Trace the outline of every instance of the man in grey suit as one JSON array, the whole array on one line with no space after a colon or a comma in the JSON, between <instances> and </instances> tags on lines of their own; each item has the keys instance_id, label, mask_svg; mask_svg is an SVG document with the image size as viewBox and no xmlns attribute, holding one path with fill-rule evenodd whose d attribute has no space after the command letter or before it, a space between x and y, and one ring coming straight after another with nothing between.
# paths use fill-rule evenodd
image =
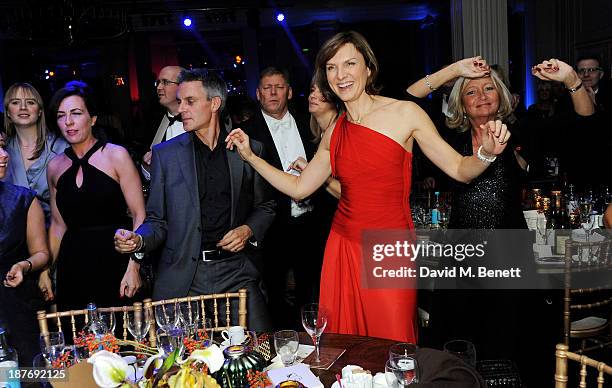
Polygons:
<instances>
[{"instance_id":1,"label":"man in grey suit","mask_svg":"<svg viewBox=\"0 0 612 388\"><path fill-rule=\"evenodd\" d=\"M153 288L153 298L157 300L184 296L236 291L241 288L248 289L248 321L250 330L264 331L270 329L269 317L260 285L260 275L251 259L255 245L263 240L266 231L273 221L275 204L268 185L255 170L242 160L236 151L227 150L224 142L227 135L220 122L220 115L227 97L226 83L216 74L200 69L181 71L177 96L185 133L153 147L151 187L145 222L134 232L119 229L115 236L115 248L122 253L149 252L162 245L162 251ZM263 146L256 142L253 148L259 154L263 154Z\"/></svg>"}]
</instances>

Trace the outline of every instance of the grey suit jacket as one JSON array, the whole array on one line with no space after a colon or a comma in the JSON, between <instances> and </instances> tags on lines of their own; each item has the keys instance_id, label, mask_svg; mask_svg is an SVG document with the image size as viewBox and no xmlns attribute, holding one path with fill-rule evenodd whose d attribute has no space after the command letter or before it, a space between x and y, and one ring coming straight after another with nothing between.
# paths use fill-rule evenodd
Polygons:
<instances>
[{"instance_id":1,"label":"grey suit jacket","mask_svg":"<svg viewBox=\"0 0 612 388\"><path fill-rule=\"evenodd\" d=\"M153 147L151 168L152 174L150 194L146 208L146 219L136 232L143 236L146 253L163 246L153 291L153 296L155 300L186 296L190 288L197 266L197 261L201 256L201 215L197 181L193 137L192 133L185 133ZM247 163L243 161L236 150L232 151L227 150L227 156L231 188L231 229L246 224L251 228L255 241L261 242L275 215L275 202L272 198L272 192L267 182ZM252 140L251 145L254 152L261 156L264 148L261 143ZM249 257L248 244L245 253Z\"/></svg>"}]
</instances>

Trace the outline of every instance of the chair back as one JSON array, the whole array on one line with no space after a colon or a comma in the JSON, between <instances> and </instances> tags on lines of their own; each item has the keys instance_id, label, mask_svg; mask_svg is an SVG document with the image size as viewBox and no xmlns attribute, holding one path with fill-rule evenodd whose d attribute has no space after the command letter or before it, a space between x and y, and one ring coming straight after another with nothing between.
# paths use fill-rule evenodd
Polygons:
<instances>
[{"instance_id":1,"label":"chair back","mask_svg":"<svg viewBox=\"0 0 612 388\"><path fill-rule=\"evenodd\" d=\"M177 303L197 301L202 312L200 318L202 325L206 318L211 318L214 332L220 332L228 329L232 326L241 326L246 329L247 327L247 289L241 289L236 292L200 295L154 301L147 299L143 302L145 309L149 309L152 317L154 316L155 308L157 306ZM157 329L155 319L150 326L149 338L151 342L151 346L155 346ZM237 317L232 310L232 304L237 305Z\"/></svg>"},{"instance_id":2,"label":"chair back","mask_svg":"<svg viewBox=\"0 0 612 388\"><path fill-rule=\"evenodd\" d=\"M73 310L49 313L43 310L37 312L37 317L39 325L40 334L45 335L49 333L51 325L52 331L66 332L68 324L69 325L68 332L71 334L72 338L76 338L78 333L88 322L87 308L80 310ZM127 325L127 313L134 310L139 305L142 310L142 302L137 302L130 306L98 308L97 310L102 313L109 312L113 312L116 320L121 322L121 325L116 325L113 334L118 338L122 338L127 341L128 332ZM117 335L118 329L121 337Z\"/></svg>"},{"instance_id":3,"label":"chair back","mask_svg":"<svg viewBox=\"0 0 612 388\"><path fill-rule=\"evenodd\" d=\"M579 363L580 367L579 375L580 377L579 387L587 387L588 367L597 370L597 388L603 388L605 383L605 375L612 376L612 367L606 364L580 354L570 352L567 345L563 344L557 344L555 354L556 358L555 381L555 388L566 388L568 381L568 360L574 361Z\"/></svg>"},{"instance_id":4,"label":"chair back","mask_svg":"<svg viewBox=\"0 0 612 388\"><path fill-rule=\"evenodd\" d=\"M600 241L582 242L568 239L565 246L564 296L563 301L563 343L569 346L571 337L583 339L582 351L586 351L596 347L600 347L601 343L591 348L586 348L584 339L600 336L608 330L612 315L612 239L607 238ZM576 316L586 317L576 322ZM587 314L594 314L592 317Z\"/></svg>"}]
</instances>

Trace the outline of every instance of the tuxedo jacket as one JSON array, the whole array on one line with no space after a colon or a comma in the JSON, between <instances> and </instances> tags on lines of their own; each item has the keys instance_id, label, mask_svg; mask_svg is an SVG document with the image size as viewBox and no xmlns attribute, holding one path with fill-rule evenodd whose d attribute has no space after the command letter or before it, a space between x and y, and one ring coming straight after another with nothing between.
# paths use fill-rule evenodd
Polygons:
<instances>
[{"instance_id":1,"label":"tuxedo jacket","mask_svg":"<svg viewBox=\"0 0 612 388\"><path fill-rule=\"evenodd\" d=\"M264 144L265 149L266 161L278 169L283 170L283 168L280 157L269 129L261 111L257 109L257 113L249 120L239 126L252 138ZM313 141L314 137L310 130L309 123L309 119L305 116L298 115L290 111L297 125L298 131L306 154L306 158L309 162L316 152L317 146ZM288 220L291 216L291 198L281 192L274 190L277 207L277 221Z\"/></svg>"},{"instance_id":2,"label":"tuxedo jacket","mask_svg":"<svg viewBox=\"0 0 612 388\"><path fill-rule=\"evenodd\" d=\"M193 133L185 133L153 147L151 168L152 176L150 194L146 208L146 219L136 232L142 235L147 253L162 246L153 293L154 300L186 296L190 288L201 254L202 227ZM275 215L275 204L270 186L249 164L243 161L235 149L233 151L227 150L227 159L230 178L231 194L231 210L230 225L231 229L246 224L252 229L254 241L261 242ZM253 141L251 145L255 153L263 157L264 150L261 143ZM244 251L248 258L252 253L248 243Z\"/></svg>"}]
</instances>

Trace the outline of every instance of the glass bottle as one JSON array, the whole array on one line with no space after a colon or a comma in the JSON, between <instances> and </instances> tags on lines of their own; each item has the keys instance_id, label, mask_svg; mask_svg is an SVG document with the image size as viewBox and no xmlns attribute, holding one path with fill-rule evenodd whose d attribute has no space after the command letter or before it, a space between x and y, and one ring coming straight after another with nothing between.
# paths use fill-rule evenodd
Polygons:
<instances>
[{"instance_id":1,"label":"glass bottle","mask_svg":"<svg viewBox=\"0 0 612 388\"><path fill-rule=\"evenodd\" d=\"M95 303L89 303L87 306L87 322L83 329L85 335L90 334L94 334L95 338L100 338L104 336L109 330L107 326L100 318L98 314L97 307Z\"/></svg>"},{"instance_id":2,"label":"glass bottle","mask_svg":"<svg viewBox=\"0 0 612 388\"><path fill-rule=\"evenodd\" d=\"M434 193L436 198L433 206L431 209L431 228L434 229L438 229L440 226L440 205L439 198L440 192L437 191Z\"/></svg>"},{"instance_id":3,"label":"glass bottle","mask_svg":"<svg viewBox=\"0 0 612 388\"><path fill-rule=\"evenodd\" d=\"M8 344L6 337L5 329L0 327L0 366L3 370L2 376L0 378L0 387L5 388L20 388L20 383L19 379L13 379L9 368L14 368L13 371L18 371L18 355L15 349L11 348Z\"/></svg>"}]
</instances>

